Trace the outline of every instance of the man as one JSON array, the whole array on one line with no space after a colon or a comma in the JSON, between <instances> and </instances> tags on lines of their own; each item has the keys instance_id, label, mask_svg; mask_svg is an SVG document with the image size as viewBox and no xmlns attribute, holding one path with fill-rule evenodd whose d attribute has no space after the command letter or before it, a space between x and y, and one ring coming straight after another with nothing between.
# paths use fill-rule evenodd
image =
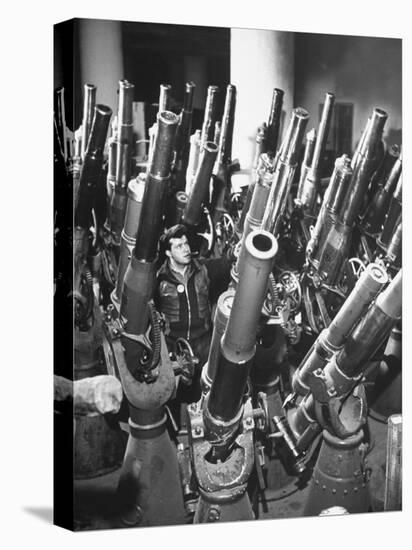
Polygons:
<instances>
[{"instance_id":1,"label":"man","mask_svg":"<svg viewBox=\"0 0 412 550\"><path fill-rule=\"evenodd\" d=\"M207 360L211 338L211 308L209 298L210 281L207 266L192 258L187 232L187 228L183 225L179 224L168 229L161 239L161 251L166 255L166 260L160 268L157 275L157 284L156 303L159 311L163 313L166 321L165 334L169 350L172 350L177 339L184 338L189 342L199 362L195 370L192 386L189 391L180 390L180 400L187 402L194 402L201 398L200 381L201 369Z\"/></svg>"}]
</instances>

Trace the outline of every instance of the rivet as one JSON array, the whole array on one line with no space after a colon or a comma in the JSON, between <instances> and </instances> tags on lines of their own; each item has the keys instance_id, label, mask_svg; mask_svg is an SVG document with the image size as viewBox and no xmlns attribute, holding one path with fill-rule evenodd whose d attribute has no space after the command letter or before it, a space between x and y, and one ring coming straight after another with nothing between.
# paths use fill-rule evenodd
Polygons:
<instances>
[{"instance_id":1,"label":"rivet","mask_svg":"<svg viewBox=\"0 0 412 550\"><path fill-rule=\"evenodd\" d=\"M347 495L348 494L348 490L346 488L344 491L344 495Z\"/></svg>"},{"instance_id":2,"label":"rivet","mask_svg":"<svg viewBox=\"0 0 412 550\"><path fill-rule=\"evenodd\" d=\"M358 492L358 487L355 487L354 490L354 492Z\"/></svg>"},{"instance_id":3,"label":"rivet","mask_svg":"<svg viewBox=\"0 0 412 550\"><path fill-rule=\"evenodd\" d=\"M326 486L324 484L322 487L322 490L326 490Z\"/></svg>"},{"instance_id":4,"label":"rivet","mask_svg":"<svg viewBox=\"0 0 412 550\"><path fill-rule=\"evenodd\" d=\"M336 489L333 489L332 492L334 494L336 494L337 490L336 492Z\"/></svg>"}]
</instances>

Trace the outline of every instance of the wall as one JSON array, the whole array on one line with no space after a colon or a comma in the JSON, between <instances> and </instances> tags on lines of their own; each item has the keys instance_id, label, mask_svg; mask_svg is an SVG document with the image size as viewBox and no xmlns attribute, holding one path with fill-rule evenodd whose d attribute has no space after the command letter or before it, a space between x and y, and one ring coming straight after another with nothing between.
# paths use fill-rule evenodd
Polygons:
<instances>
[{"instance_id":1,"label":"wall","mask_svg":"<svg viewBox=\"0 0 412 550\"><path fill-rule=\"evenodd\" d=\"M354 106L353 137L352 146L355 146L373 108L378 107L384 109L389 114L384 137L389 146L394 143L401 144L402 112L402 57L401 40L395 39L307 34L296 33L295 38L295 105L300 105L308 109L311 115L308 128L318 125L319 103L323 103L324 95L327 91L335 93L337 102L352 102Z\"/></svg>"}]
</instances>

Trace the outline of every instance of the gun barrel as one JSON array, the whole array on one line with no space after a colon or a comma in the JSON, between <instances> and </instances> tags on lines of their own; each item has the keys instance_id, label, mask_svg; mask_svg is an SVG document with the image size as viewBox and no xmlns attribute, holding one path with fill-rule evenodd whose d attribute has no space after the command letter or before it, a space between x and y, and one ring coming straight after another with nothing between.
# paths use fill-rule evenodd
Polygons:
<instances>
[{"instance_id":1,"label":"gun barrel","mask_svg":"<svg viewBox=\"0 0 412 550\"><path fill-rule=\"evenodd\" d=\"M202 389L205 394L209 391L216 372L220 354L220 343L226 328L232 306L235 293L235 288L229 288L228 290L222 293L219 297L217 304L213 322L213 330L207 363L206 363L202 372Z\"/></svg>"},{"instance_id":2,"label":"gun barrel","mask_svg":"<svg viewBox=\"0 0 412 550\"><path fill-rule=\"evenodd\" d=\"M286 136L281 147L276 164L271 188L266 209L262 221L262 228L272 233L276 234L286 203L292 182L296 167L296 159L301 144L308 120L309 116L306 110L301 108L297 108L293 110L292 115Z\"/></svg>"},{"instance_id":3,"label":"gun barrel","mask_svg":"<svg viewBox=\"0 0 412 550\"><path fill-rule=\"evenodd\" d=\"M362 200L367 190L371 176L375 168L377 155L378 155L385 123L387 119L387 113L381 109L375 108L371 118L367 126L367 131L360 148L359 153L353 172L351 184L342 203L343 203L340 215L342 222L350 226L354 223L355 219L358 214L362 204Z\"/></svg>"},{"instance_id":4,"label":"gun barrel","mask_svg":"<svg viewBox=\"0 0 412 550\"><path fill-rule=\"evenodd\" d=\"M251 231L245 240L239 264L239 281L225 332L221 341L220 356L208 399L208 410L213 418L227 422L234 419L240 411L250 368L256 349L256 334L262 307L266 294L268 280L277 250L277 242L273 235L265 231Z\"/></svg>"},{"instance_id":5,"label":"gun barrel","mask_svg":"<svg viewBox=\"0 0 412 550\"><path fill-rule=\"evenodd\" d=\"M316 131L313 127L306 135L306 141L303 161L302 162L297 195L297 200L301 201L302 194L307 173L312 163L313 155L317 137Z\"/></svg>"},{"instance_id":6,"label":"gun barrel","mask_svg":"<svg viewBox=\"0 0 412 550\"><path fill-rule=\"evenodd\" d=\"M398 321L401 315L402 301L402 270L400 270L395 277L386 288L378 296L375 301L350 335L347 340L343 348L336 356L336 363L341 373L347 377L352 377L357 376L362 373L366 363L388 336L395 323Z\"/></svg>"},{"instance_id":7,"label":"gun barrel","mask_svg":"<svg viewBox=\"0 0 412 550\"><path fill-rule=\"evenodd\" d=\"M230 83L226 88L226 93L224 110L220 134L218 160L218 164L223 163L227 164L231 162L232 149L233 133L236 102L236 87Z\"/></svg>"},{"instance_id":8,"label":"gun barrel","mask_svg":"<svg viewBox=\"0 0 412 550\"><path fill-rule=\"evenodd\" d=\"M272 102L267 127L266 148L266 152L272 155L275 155L277 148L280 128L284 91L278 88L274 88L272 98Z\"/></svg>"},{"instance_id":9,"label":"gun barrel","mask_svg":"<svg viewBox=\"0 0 412 550\"><path fill-rule=\"evenodd\" d=\"M170 100L172 87L168 84L161 84L160 87L159 102L159 106L158 113L160 113L164 111L168 111L170 106Z\"/></svg>"},{"instance_id":10,"label":"gun barrel","mask_svg":"<svg viewBox=\"0 0 412 550\"><path fill-rule=\"evenodd\" d=\"M56 124L57 131L64 160L67 161L68 157L67 149L66 126L65 110L64 91L64 87L60 87L55 90L54 99L54 113Z\"/></svg>"},{"instance_id":11,"label":"gun barrel","mask_svg":"<svg viewBox=\"0 0 412 550\"><path fill-rule=\"evenodd\" d=\"M395 230L392 238L389 244L388 249L386 255L388 259L394 267L400 267L402 260L402 225L401 216L400 216Z\"/></svg>"},{"instance_id":12,"label":"gun barrel","mask_svg":"<svg viewBox=\"0 0 412 550\"><path fill-rule=\"evenodd\" d=\"M107 135L109 123L112 111L108 106L97 104L94 109L94 116L87 149L80 177L79 188L77 195L77 203L75 206L75 225L87 229L90 227L91 211L94 201L96 189L101 175L103 160L103 151Z\"/></svg>"},{"instance_id":13,"label":"gun barrel","mask_svg":"<svg viewBox=\"0 0 412 550\"><path fill-rule=\"evenodd\" d=\"M192 118L193 100L195 88L195 84L192 82L187 82L186 84L182 110L180 116L180 120L177 131L175 143L176 155L176 162L178 173L176 177L179 181L177 187L179 189L184 188L183 182L186 175L188 161L190 140L190 135L192 124Z\"/></svg>"},{"instance_id":14,"label":"gun barrel","mask_svg":"<svg viewBox=\"0 0 412 550\"><path fill-rule=\"evenodd\" d=\"M132 155L133 143L133 106L134 90L135 86L126 80L119 80L119 94L118 113L117 134L117 138L120 144L127 143L130 148L130 155Z\"/></svg>"},{"instance_id":15,"label":"gun barrel","mask_svg":"<svg viewBox=\"0 0 412 550\"><path fill-rule=\"evenodd\" d=\"M208 195L210 182L212 175L213 168L215 163L218 151L218 146L213 142L208 141L204 145L200 157L200 161L198 167L190 193L183 218L184 223L191 226L195 226L199 224L201 220L202 208L203 203L206 201Z\"/></svg>"},{"instance_id":16,"label":"gun barrel","mask_svg":"<svg viewBox=\"0 0 412 550\"><path fill-rule=\"evenodd\" d=\"M293 390L304 395L309 389L307 385L309 374L318 369L323 369L330 358L344 343L348 335L354 326L362 317L378 294L388 282L388 275L382 266L375 263L370 263L361 275L356 284L329 326L322 331L297 370L293 380Z\"/></svg>"},{"instance_id":17,"label":"gun barrel","mask_svg":"<svg viewBox=\"0 0 412 550\"><path fill-rule=\"evenodd\" d=\"M128 266L136 240L136 236L138 228L142 206L146 177L146 173L140 173L137 178L130 181L128 186L127 193L128 196L123 230L121 234L121 239L115 293L118 303L121 303L123 283L126 270Z\"/></svg>"},{"instance_id":18,"label":"gun barrel","mask_svg":"<svg viewBox=\"0 0 412 550\"><path fill-rule=\"evenodd\" d=\"M311 170L316 173L320 173L322 156L325 148L329 132L332 116L335 99L334 94L327 92L325 95L325 99L318 131L317 139L315 145L312 159Z\"/></svg>"},{"instance_id":19,"label":"gun barrel","mask_svg":"<svg viewBox=\"0 0 412 550\"><path fill-rule=\"evenodd\" d=\"M215 127L215 123L217 119L217 100L219 92L219 86L212 85L208 87L207 95L204 118L201 134L201 145L207 141L213 141L213 135Z\"/></svg>"},{"instance_id":20,"label":"gun barrel","mask_svg":"<svg viewBox=\"0 0 412 550\"><path fill-rule=\"evenodd\" d=\"M402 176L398 182L397 186L390 202L389 208L386 219L383 226L382 232L378 240L378 244L385 250L386 250L394 233L397 224L402 211Z\"/></svg>"},{"instance_id":21,"label":"gun barrel","mask_svg":"<svg viewBox=\"0 0 412 550\"><path fill-rule=\"evenodd\" d=\"M315 143L310 167L305 172L305 178L299 186L297 197L306 214L310 216L314 215L314 209L320 181L322 156L323 155L329 131L334 103L335 98L333 94L328 92L326 94L317 136Z\"/></svg>"},{"instance_id":22,"label":"gun barrel","mask_svg":"<svg viewBox=\"0 0 412 550\"><path fill-rule=\"evenodd\" d=\"M399 156L398 159L393 163L392 168L384 185L380 185L366 210L362 223L364 229L368 234L375 235L382 229L383 223L390 204L391 196L396 190L396 186L401 175L402 167L402 161Z\"/></svg>"},{"instance_id":23,"label":"gun barrel","mask_svg":"<svg viewBox=\"0 0 412 550\"><path fill-rule=\"evenodd\" d=\"M157 247L162 229L162 219L168 183L170 176L176 130L179 120L178 116L169 111L163 111L157 114L157 129L151 161L147 171L147 177L139 226L133 255L139 260L151 262L155 259L157 252Z\"/></svg>"},{"instance_id":24,"label":"gun barrel","mask_svg":"<svg viewBox=\"0 0 412 550\"><path fill-rule=\"evenodd\" d=\"M81 144L82 157L84 157L87 149L89 136L90 136L94 113L94 110L96 102L96 86L92 84L85 84L84 87L83 112L82 127L83 128L82 135L82 146Z\"/></svg>"}]
</instances>

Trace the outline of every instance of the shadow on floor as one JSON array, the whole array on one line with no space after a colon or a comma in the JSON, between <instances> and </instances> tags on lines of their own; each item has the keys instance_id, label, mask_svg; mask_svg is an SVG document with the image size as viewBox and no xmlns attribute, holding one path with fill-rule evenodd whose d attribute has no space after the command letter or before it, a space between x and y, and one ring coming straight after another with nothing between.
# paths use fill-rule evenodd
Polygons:
<instances>
[{"instance_id":1,"label":"shadow on floor","mask_svg":"<svg viewBox=\"0 0 412 550\"><path fill-rule=\"evenodd\" d=\"M23 509L25 512L30 514L46 522L46 523L53 524L53 511L52 507L24 507Z\"/></svg>"}]
</instances>

